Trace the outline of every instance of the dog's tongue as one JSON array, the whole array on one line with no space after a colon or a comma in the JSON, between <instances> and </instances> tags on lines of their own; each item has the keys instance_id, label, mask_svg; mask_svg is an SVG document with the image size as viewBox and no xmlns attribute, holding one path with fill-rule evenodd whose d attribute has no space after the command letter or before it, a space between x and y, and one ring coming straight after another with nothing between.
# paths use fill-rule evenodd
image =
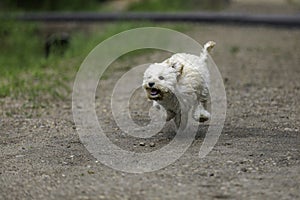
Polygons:
<instances>
[{"instance_id":1,"label":"dog's tongue","mask_svg":"<svg viewBox=\"0 0 300 200\"><path fill-rule=\"evenodd\" d=\"M158 90L156 89L151 89L151 93L150 91L151 95L157 95L158 94Z\"/></svg>"}]
</instances>

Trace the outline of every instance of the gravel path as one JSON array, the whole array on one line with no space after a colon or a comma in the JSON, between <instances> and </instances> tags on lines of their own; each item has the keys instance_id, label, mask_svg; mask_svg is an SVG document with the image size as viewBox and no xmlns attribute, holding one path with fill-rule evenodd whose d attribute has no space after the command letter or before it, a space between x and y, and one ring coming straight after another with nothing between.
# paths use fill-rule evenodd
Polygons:
<instances>
[{"instance_id":1,"label":"gravel path","mask_svg":"<svg viewBox=\"0 0 300 200\"><path fill-rule=\"evenodd\" d=\"M212 56L217 64L224 79L228 101L228 109L225 127L217 144L207 157L200 161L198 154L207 125L202 125L192 145L184 155L173 164L159 171L142 174L127 174L109 168L94 159L79 140L72 118L71 101L55 102L49 106L36 109L29 103L8 99L1 99L0 138L0 199L300 199L300 193L300 86L300 29L278 29L259 27L250 27L195 25L194 29L187 33L201 43L212 39L218 42ZM155 137L148 140L124 137L111 118L109 95L115 82L122 74L121 70L110 75L108 79L101 81L98 92L107 96L97 96L97 112L101 123L105 125L105 130L110 139L124 149L140 152L147 152L160 148L169 142L174 134L170 124ZM145 111L149 106L139 89L132 98L132 115L137 123L146 123L148 118ZM118 68L129 65L133 66L139 64L162 60L168 55L158 52L153 52L130 59L124 59L112 64Z\"/></svg>"}]
</instances>

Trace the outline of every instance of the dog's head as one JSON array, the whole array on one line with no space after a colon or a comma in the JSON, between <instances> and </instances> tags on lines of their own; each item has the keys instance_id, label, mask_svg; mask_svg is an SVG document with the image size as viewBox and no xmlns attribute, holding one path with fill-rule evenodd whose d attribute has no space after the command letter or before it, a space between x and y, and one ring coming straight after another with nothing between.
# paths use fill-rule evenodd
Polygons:
<instances>
[{"instance_id":1,"label":"dog's head","mask_svg":"<svg viewBox=\"0 0 300 200\"><path fill-rule=\"evenodd\" d=\"M163 100L165 96L166 96L174 92L178 78L181 72L178 68L180 67L171 64L167 62L162 62L164 63L159 63L151 64L144 74L143 84L143 88L145 89L147 96L150 100Z\"/></svg>"}]
</instances>

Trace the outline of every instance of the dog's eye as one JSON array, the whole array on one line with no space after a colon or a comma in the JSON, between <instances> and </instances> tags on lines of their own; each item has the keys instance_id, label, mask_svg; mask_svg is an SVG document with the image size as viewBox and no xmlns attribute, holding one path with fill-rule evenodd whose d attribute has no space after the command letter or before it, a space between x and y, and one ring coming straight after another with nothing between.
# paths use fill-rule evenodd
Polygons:
<instances>
[{"instance_id":1,"label":"dog's eye","mask_svg":"<svg viewBox=\"0 0 300 200\"><path fill-rule=\"evenodd\" d=\"M157 77L161 80L164 80L164 77L162 76Z\"/></svg>"},{"instance_id":2,"label":"dog's eye","mask_svg":"<svg viewBox=\"0 0 300 200\"><path fill-rule=\"evenodd\" d=\"M175 68L175 64L172 64L171 67L174 68Z\"/></svg>"}]
</instances>

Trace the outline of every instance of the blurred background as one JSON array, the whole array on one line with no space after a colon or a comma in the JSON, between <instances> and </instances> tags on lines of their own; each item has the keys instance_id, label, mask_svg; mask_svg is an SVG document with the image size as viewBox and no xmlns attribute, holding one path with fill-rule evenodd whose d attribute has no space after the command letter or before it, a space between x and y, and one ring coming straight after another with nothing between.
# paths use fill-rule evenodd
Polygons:
<instances>
[{"instance_id":1,"label":"blurred background","mask_svg":"<svg viewBox=\"0 0 300 200\"><path fill-rule=\"evenodd\" d=\"M66 22L62 21L31 21L15 20L14 17L29 13L58 13L62 12L67 13L80 13L84 12L103 13L125 13L129 12L166 13L194 12L254 14L278 14L293 15L299 13L300 7L300 0L171 0L75 0L71 1L67 0L28 0L24 1L20 0L1 0L0 5L1 19L0 17L0 97L25 97L31 99L35 99L42 96L47 99L60 98L70 93L70 84L78 67L90 50L103 40L114 34L131 28L145 26L162 26L172 28L183 32L189 30L189 33L195 27L202 27L203 23L178 22L174 23L168 22L160 23L156 23L148 21L127 21L103 22L91 21L79 22L75 20Z\"/></svg>"}]
</instances>

